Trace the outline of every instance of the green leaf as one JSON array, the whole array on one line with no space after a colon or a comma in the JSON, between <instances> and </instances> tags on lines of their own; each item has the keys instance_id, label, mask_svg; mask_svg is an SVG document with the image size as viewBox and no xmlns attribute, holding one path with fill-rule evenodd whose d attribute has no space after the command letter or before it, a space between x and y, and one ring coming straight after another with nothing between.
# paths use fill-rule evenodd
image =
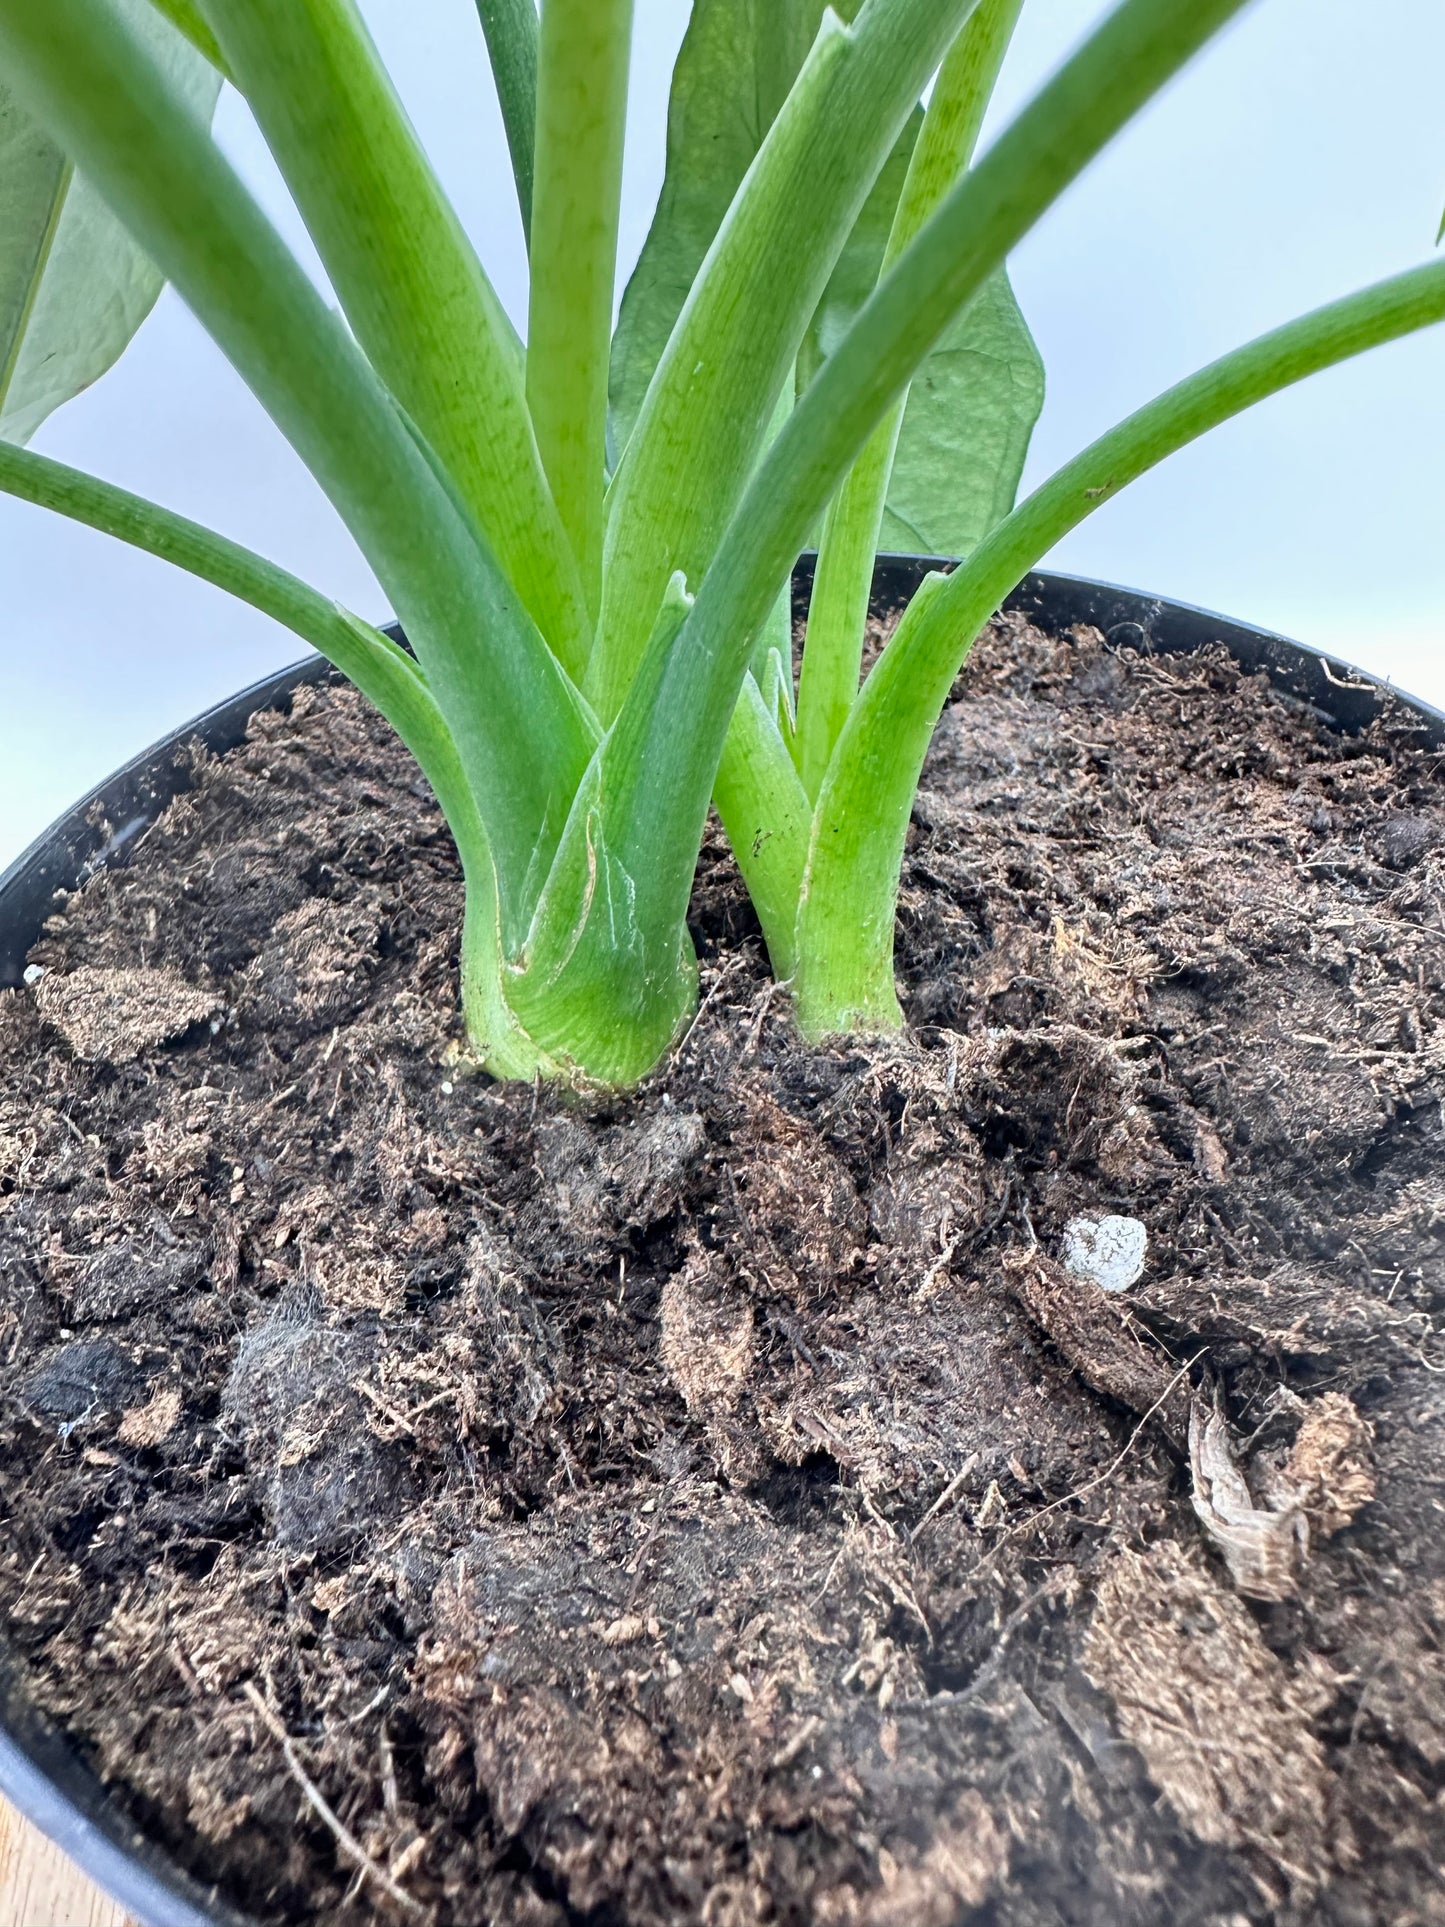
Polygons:
<instances>
[{"instance_id":1,"label":"green leaf","mask_svg":"<svg viewBox=\"0 0 1445 1927\"><path fill-rule=\"evenodd\" d=\"M622 301L612 352L610 439L614 464L630 437L649 384L704 259L817 34L827 0L696 0L674 71L668 117L665 180L652 226ZM833 9L848 20L857 12L860 0L847 0Z\"/></svg>"},{"instance_id":2,"label":"green leaf","mask_svg":"<svg viewBox=\"0 0 1445 1927\"><path fill-rule=\"evenodd\" d=\"M52 412L88 387L114 364L153 308L164 280L91 187L5 88L0 88L0 438L23 445ZM176 89L198 116L211 116L222 76L145 0L129 0L127 14Z\"/></svg>"},{"instance_id":3,"label":"green leaf","mask_svg":"<svg viewBox=\"0 0 1445 1927\"><path fill-rule=\"evenodd\" d=\"M882 527L881 547L966 557L1013 506L1032 431L1043 405L1044 365L1003 270L986 283L912 381Z\"/></svg>"}]
</instances>

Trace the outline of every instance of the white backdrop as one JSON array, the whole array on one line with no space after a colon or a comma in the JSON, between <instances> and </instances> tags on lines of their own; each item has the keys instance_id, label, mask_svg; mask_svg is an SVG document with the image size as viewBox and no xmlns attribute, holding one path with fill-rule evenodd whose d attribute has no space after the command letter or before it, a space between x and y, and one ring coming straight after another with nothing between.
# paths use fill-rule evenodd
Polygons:
<instances>
[{"instance_id":1,"label":"white backdrop","mask_svg":"<svg viewBox=\"0 0 1445 1927\"><path fill-rule=\"evenodd\" d=\"M1017 253L1015 286L1044 353L1051 383L1025 486L1162 386L1251 334L1370 279L1430 257L1445 195L1445 132L1438 105L1445 66L1445 5L1423 0L1260 0L1086 176ZM1343 655L1445 705L1445 329L1436 329L1278 398L1147 477L1063 543L1051 562L1258 620ZM300 653L295 641L254 613L150 560L12 501L0 500L0 865L113 766L204 707ZM376 585L314 485L174 295L168 295L116 371L44 427L35 446L173 505L270 555L370 616L383 613ZM434 159L519 326L525 321L524 260L500 125L472 0L363 0L366 13ZM639 249L660 184L667 75L689 11L685 0L638 0L632 123L623 235L624 267ZM1104 10L1105 0L1028 0L1000 90L1000 112L1017 104ZM241 104L227 94L217 123L226 146L299 249L305 240Z\"/></svg>"}]
</instances>

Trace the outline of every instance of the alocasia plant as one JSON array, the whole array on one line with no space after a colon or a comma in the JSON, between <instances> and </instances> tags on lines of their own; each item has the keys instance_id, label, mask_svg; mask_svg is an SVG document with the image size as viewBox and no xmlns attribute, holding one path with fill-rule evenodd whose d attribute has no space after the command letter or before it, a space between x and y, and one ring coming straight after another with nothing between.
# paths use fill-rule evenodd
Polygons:
<instances>
[{"instance_id":1,"label":"alocasia plant","mask_svg":"<svg viewBox=\"0 0 1445 1927\"><path fill-rule=\"evenodd\" d=\"M463 1002L475 1054L496 1074L636 1081L661 1059L697 997L686 907L710 798L716 803L803 1031L885 1030L901 1023L892 964L896 888L912 798L933 725L971 642L1001 600L1068 528L1166 454L1262 397L1344 357L1445 318L1445 262L1418 268L1338 301L1227 356L1142 409L1014 506L1043 376L1004 272L1009 252L1094 157L1247 0L1124 0L979 159L978 132L1022 0L695 0L673 85L666 186L611 341L631 0L479 0L529 245L532 289L524 350L418 142L351 0L1 0L0 318L6 358L0 486L163 556L265 610L322 651L381 708L418 759L452 827L466 877ZM171 280L316 476L372 563L412 651L220 535L18 446L46 412L104 370L141 318L163 275ZM210 138L208 116L222 74L248 101L319 251L345 317L328 308ZM864 617L880 545L953 552L962 566L927 580L860 688ZM821 550L798 686L785 598L796 557L812 540Z\"/></svg>"}]
</instances>

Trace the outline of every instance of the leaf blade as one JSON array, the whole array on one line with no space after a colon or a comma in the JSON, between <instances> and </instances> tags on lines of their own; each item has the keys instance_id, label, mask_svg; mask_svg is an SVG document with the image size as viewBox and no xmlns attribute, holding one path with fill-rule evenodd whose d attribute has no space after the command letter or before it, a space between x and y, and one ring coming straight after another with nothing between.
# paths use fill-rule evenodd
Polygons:
<instances>
[{"instance_id":1,"label":"leaf blade","mask_svg":"<svg viewBox=\"0 0 1445 1927\"><path fill-rule=\"evenodd\" d=\"M983 288L914 378L906 407L883 519L881 547L966 557L1013 506L1032 432L1044 402L1044 363L1015 299L1006 271L1000 270Z\"/></svg>"},{"instance_id":2,"label":"leaf blade","mask_svg":"<svg viewBox=\"0 0 1445 1927\"><path fill-rule=\"evenodd\" d=\"M34 122L7 88L0 92L0 439L24 445L52 413L112 368L152 310L165 282L83 176L74 172L60 149ZM130 0L126 10L148 49L192 110L205 119L214 108L222 77L146 0Z\"/></svg>"}]
</instances>

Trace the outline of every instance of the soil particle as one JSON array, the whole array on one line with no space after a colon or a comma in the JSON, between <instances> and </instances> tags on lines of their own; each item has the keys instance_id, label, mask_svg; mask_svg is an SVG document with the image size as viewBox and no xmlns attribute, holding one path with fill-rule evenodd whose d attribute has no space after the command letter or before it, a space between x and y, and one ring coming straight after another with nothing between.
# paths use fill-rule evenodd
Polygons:
<instances>
[{"instance_id":1,"label":"soil particle","mask_svg":"<svg viewBox=\"0 0 1445 1927\"><path fill-rule=\"evenodd\" d=\"M109 1337L73 1339L50 1354L20 1382L19 1396L31 1410L47 1419L72 1424L86 1415L120 1411L145 1382L145 1372L137 1360Z\"/></svg>"},{"instance_id":2,"label":"soil particle","mask_svg":"<svg viewBox=\"0 0 1445 1927\"><path fill-rule=\"evenodd\" d=\"M327 1321L319 1292L304 1286L285 1292L268 1317L242 1338L225 1390L222 1409L244 1438L248 1463L263 1483L266 1510L279 1544L288 1551L336 1555L399 1515L407 1496L407 1464L391 1445L377 1438L369 1425L368 1376L378 1364L378 1338L365 1324L341 1331Z\"/></svg>"},{"instance_id":3,"label":"soil particle","mask_svg":"<svg viewBox=\"0 0 1445 1927\"><path fill-rule=\"evenodd\" d=\"M64 975L47 972L40 977L34 998L40 1013L55 1027L78 1057L113 1064L129 1063L154 1047L169 1042L218 1013L219 1001L215 994L195 987L171 970L138 968L107 969L84 966Z\"/></svg>"},{"instance_id":4,"label":"soil particle","mask_svg":"<svg viewBox=\"0 0 1445 1927\"><path fill-rule=\"evenodd\" d=\"M1091 1679L1114 1702L1123 1736L1141 1752L1150 1773L1184 1826L1203 1842L1247 1851L1264 1863L1257 1876L1269 1886L1271 1872L1283 1879L1273 1898L1316 1890L1332 1862L1353 1859L1353 1843L1337 1819L1329 1826L1326 1760L1312 1720L1333 1699L1333 1683L1305 1669L1287 1670L1268 1650L1246 1608L1210 1574L1199 1555L1166 1540L1141 1553L1121 1548L1100 1577L1093 1619L1084 1646L1084 1666Z\"/></svg>"},{"instance_id":5,"label":"soil particle","mask_svg":"<svg viewBox=\"0 0 1445 1927\"><path fill-rule=\"evenodd\" d=\"M189 752L191 786L133 853L66 901L34 950L34 987L0 996L0 1610L29 1697L65 1726L137 1821L264 1927L333 1927L399 1915L307 1793L436 1927L1057 1927L1356 1927L1445 1921L1445 1542L1438 1529L1445 1428L1445 785L1402 712L1344 739L1214 651L1165 662L1004 618L977 651L936 735L910 832L899 918L904 1038L811 1050L797 1042L726 846L709 834L692 903L704 1005L675 1061L630 1096L497 1087L459 1059L457 859L432 800L384 725L347 690L304 691L223 760ZM1194 1509L1201 1494L1289 1547L1269 1599L1250 1599ZM1148 1265L1112 1293L1061 1266L1071 1223L1141 1225Z\"/></svg>"},{"instance_id":6,"label":"soil particle","mask_svg":"<svg viewBox=\"0 0 1445 1927\"><path fill-rule=\"evenodd\" d=\"M70 1312L77 1324L88 1324L115 1321L156 1309L170 1300L190 1294L205 1277L209 1256L200 1245L176 1243L149 1252L129 1241L105 1248L75 1277ZM164 1235L174 1236L161 1220L156 1228Z\"/></svg>"}]
</instances>

